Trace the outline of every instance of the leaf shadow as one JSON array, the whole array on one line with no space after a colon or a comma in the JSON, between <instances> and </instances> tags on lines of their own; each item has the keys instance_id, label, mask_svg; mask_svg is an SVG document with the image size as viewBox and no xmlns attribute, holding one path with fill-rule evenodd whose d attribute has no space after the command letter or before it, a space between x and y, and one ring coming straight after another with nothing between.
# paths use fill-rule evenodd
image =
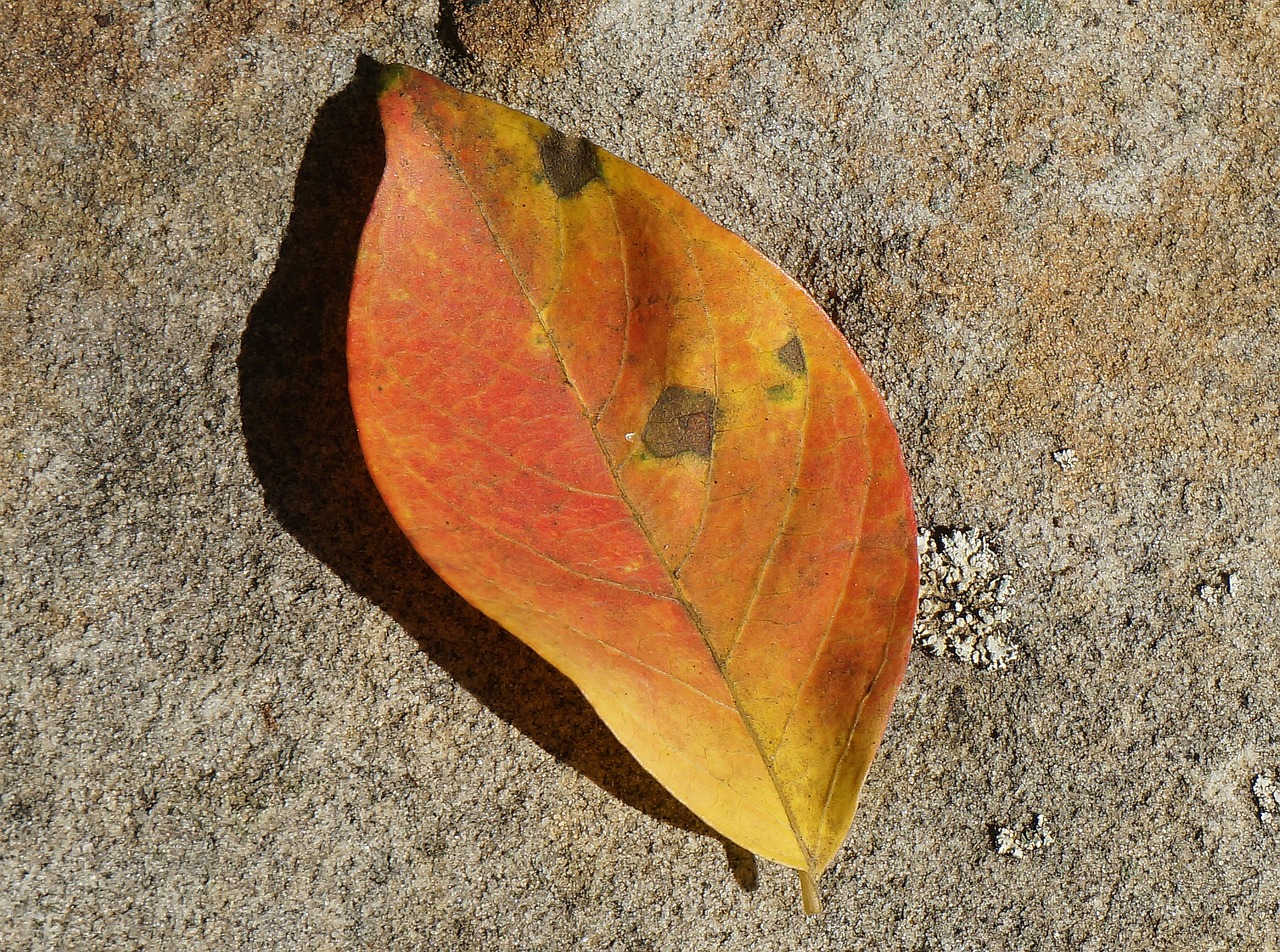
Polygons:
<instances>
[{"instance_id":1,"label":"leaf shadow","mask_svg":"<svg viewBox=\"0 0 1280 952\"><path fill-rule=\"evenodd\" d=\"M460 598L418 557L389 515L365 467L347 395L345 344L348 299L361 230L376 190L385 159L376 103L377 61L361 56L352 82L319 109L296 179L293 208L273 275L249 314L238 361L241 417L249 463L264 489L266 501L285 529L356 591L382 608L414 638L422 651L483 704L545 750L627 804L677 828L718 839L735 878L744 891L754 890L758 874L755 857L709 828L651 777L603 724L574 685L540 657Z\"/></svg>"}]
</instances>

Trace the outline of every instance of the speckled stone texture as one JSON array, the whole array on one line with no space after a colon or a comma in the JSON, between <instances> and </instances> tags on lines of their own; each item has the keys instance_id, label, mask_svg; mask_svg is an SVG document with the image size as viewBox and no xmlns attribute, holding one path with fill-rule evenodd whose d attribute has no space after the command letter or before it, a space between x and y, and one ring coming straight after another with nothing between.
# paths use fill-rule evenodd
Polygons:
<instances>
[{"instance_id":1,"label":"speckled stone texture","mask_svg":"<svg viewBox=\"0 0 1280 952\"><path fill-rule=\"evenodd\" d=\"M1280 830L1263 801L1280 766L1280 14L1274 0L1013 0L817 2L622 0L448 2L171 0L92 5L0 0L0 643L0 945L3 949L1258 950L1280 948ZM717 840L633 764L566 681L447 590L406 548L364 474L345 397L342 343L352 256L382 162L370 77L387 61L405 61L590 139L659 175L796 274L853 341L899 424L923 526L982 540L1013 589L1002 631L1017 653L1003 669L916 652L846 848L822 883L826 915L801 916L795 877Z\"/></svg>"}]
</instances>

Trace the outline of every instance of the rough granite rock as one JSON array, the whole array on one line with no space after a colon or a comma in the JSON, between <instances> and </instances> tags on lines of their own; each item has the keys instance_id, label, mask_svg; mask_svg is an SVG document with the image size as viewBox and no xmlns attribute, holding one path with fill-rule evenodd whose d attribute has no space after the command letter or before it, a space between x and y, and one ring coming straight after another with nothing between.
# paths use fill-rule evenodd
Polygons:
<instances>
[{"instance_id":1,"label":"rough granite rock","mask_svg":"<svg viewBox=\"0 0 1280 952\"><path fill-rule=\"evenodd\" d=\"M227 0L44 4L0 1L0 269L0 947L7 949L1133 949L1262 950L1280 946L1280 837L1261 817L1255 782L1280 764L1280 15L1272 0L1009 0L738 3L644 0L245 3ZM353 252L382 160L369 80L377 62L405 61L591 139L660 176L795 273L852 339L899 423L924 528L968 527L988 542L1014 587L1005 624L1019 657L1002 670L916 652L846 848L822 882L827 914L803 918L793 875L722 844L635 767L566 681L449 592L410 552L383 511L359 458L344 389L342 322ZM1030 815L1053 834L1017 862L999 854L999 831Z\"/></svg>"}]
</instances>

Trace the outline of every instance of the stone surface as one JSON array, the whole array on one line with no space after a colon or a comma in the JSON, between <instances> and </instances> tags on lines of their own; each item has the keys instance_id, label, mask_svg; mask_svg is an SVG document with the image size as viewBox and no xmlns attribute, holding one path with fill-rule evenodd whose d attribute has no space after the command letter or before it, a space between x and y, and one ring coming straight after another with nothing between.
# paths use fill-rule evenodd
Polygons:
<instances>
[{"instance_id":1,"label":"stone surface","mask_svg":"<svg viewBox=\"0 0 1280 952\"><path fill-rule=\"evenodd\" d=\"M1259 818L1254 781L1280 764L1280 122L1280 16L1271 0L865 2L772 4L650 0L445 2L164 0L83 6L2 0L7 67L0 74L0 947L15 948L849 949L1271 949L1280 934L1280 837ZM366 58L408 62L582 135L655 172L796 274L852 339L900 425L923 526L979 532L1016 590L1006 624L1019 656L1001 671L916 653L846 849L822 882L827 914L803 918L793 875L726 848L641 773L562 678L446 590L406 549L365 477L344 395L341 326L349 268L381 159ZM998 854L998 831L1034 815L1053 839L1018 862Z\"/></svg>"}]
</instances>

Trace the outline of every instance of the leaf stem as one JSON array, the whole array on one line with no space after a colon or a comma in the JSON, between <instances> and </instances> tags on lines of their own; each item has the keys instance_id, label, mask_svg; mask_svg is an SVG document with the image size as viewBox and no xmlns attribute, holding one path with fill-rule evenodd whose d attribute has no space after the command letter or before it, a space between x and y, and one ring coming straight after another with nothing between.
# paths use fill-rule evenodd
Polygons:
<instances>
[{"instance_id":1,"label":"leaf stem","mask_svg":"<svg viewBox=\"0 0 1280 952\"><path fill-rule=\"evenodd\" d=\"M807 915L816 915L821 913L823 909L816 882L810 873L804 870L797 870L801 887L804 910Z\"/></svg>"}]
</instances>

